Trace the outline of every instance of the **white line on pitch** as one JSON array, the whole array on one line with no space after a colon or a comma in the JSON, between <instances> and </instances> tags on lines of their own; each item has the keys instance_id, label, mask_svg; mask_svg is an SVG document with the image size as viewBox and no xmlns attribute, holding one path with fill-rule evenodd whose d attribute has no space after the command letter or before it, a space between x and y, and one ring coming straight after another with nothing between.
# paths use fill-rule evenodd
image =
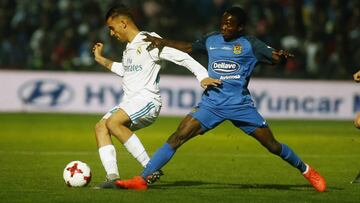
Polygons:
<instances>
[{"instance_id":1,"label":"white line on pitch","mask_svg":"<svg viewBox=\"0 0 360 203\"><path fill-rule=\"evenodd\" d=\"M0 154L19 155L30 155L45 156L78 155L96 155L98 154L96 150L92 151L94 152L88 151L0 151ZM204 157L242 157L246 158L247 157L252 158L250 157L259 158L266 158L274 156L275 155L269 154L251 154L229 153L225 153L221 152L215 153L210 154L202 152L178 152L178 156L190 156L195 157L193 156ZM332 155L324 154L300 154L301 157L316 158L359 158L360 154L330 154ZM128 153L124 151L124 152L121 151L116 153L121 154L128 154ZM154 152L150 153L153 154Z\"/></svg>"}]
</instances>

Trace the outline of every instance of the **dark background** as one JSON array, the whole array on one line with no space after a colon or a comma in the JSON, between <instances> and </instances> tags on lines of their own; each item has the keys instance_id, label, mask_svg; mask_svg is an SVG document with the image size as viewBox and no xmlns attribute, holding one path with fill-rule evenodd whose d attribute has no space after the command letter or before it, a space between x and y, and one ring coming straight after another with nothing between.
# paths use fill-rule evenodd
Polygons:
<instances>
[{"instance_id":1,"label":"dark background","mask_svg":"<svg viewBox=\"0 0 360 203\"><path fill-rule=\"evenodd\" d=\"M295 58L288 61L285 66L259 66L254 73L255 77L274 78L331 79L351 79L354 72L360 68L360 1L355 0L211 0L127 0L122 2L130 8L140 29L147 31L153 31L166 38L193 41L205 34L218 29L220 18L225 9L233 5L241 5L248 14L247 33L257 37L276 49L287 49L295 54ZM113 0L0 0L0 69L21 70L106 71L94 62L91 51L93 44L99 41L105 43L105 56L117 61L121 60L122 51L125 46L109 36L109 32L105 24L104 17ZM188 70L164 61L163 74L189 74ZM200 55L192 55L206 67L207 63L206 56Z\"/></svg>"}]
</instances>

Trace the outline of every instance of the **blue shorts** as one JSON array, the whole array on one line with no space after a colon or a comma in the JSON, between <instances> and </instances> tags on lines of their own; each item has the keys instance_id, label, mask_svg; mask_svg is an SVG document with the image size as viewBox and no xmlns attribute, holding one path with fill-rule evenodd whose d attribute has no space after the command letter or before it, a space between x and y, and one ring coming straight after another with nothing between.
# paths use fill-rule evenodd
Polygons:
<instances>
[{"instance_id":1,"label":"blue shorts","mask_svg":"<svg viewBox=\"0 0 360 203\"><path fill-rule=\"evenodd\" d=\"M203 105L200 103L190 114L193 118L197 119L200 123L202 128L205 132L214 128L221 123L226 120L230 121L237 127L247 134L250 134L255 131L256 128L263 127L268 127L266 122L262 116L258 112L256 108L251 104L246 105L239 107L235 109L219 109L213 108Z\"/></svg>"}]
</instances>

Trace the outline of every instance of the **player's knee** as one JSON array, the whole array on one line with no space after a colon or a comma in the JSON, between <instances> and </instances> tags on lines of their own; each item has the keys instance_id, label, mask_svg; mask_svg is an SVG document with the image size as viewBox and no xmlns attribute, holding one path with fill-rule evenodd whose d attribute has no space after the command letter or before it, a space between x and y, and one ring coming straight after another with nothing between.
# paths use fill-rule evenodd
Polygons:
<instances>
[{"instance_id":1,"label":"player's knee","mask_svg":"<svg viewBox=\"0 0 360 203\"><path fill-rule=\"evenodd\" d=\"M357 117L354 121L354 126L359 129L360 129L360 117Z\"/></svg>"},{"instance_id":2,"label":"player's knee","mask_svg":"<svg viewBox=\"0 0 360 203\"><path fill-rule=\"evenodd\" d=\"M268 151L274 154L279 155L281 152L282 148L280 143L276 141L273 141L269 143L267 147Z\"/></svg>"},{"instance_id":3,"label":"player's knee","mask_svg":"<svg viewBox=\"0 0 360 203\"><path fill-rule=\"evenodd\" d=\"M181 138L176 132L172 134L169 138L167 142L169 143L172 148L176 149L184 142L182 138Z\"/></svg>"},{"instance_id":4,"label":"player's knee","mask_svg":"<svg viewBox=\"0 0 360 203\"><path fill-rule=\"evenodd\" d=\"M112 117L111 117L106 120L106 125L107 129L111 132L113 132L117 129L119 128L123 128L126 127L127 129L127 125L123 123L124 122L120 119Z\"/></svg>"},{"instance_id":5,"label":"player's knee","mask_svg":"<svg viewBox=\"0 0 360 203\"><path fill-rule=\"evenodd\" d=\"M175 133L173 133L171 137L168 139L168 143L175 149L177 149L179 147L188 140L188 136L190 136L185 132L178 129Z\"/></svg>"},{"instance_id":6,"label":"player's knee","mask_svg":"<svg viewBox=\"0 0 360 203\"><path fill-rule=\"evenodd\" d=\"M105 132L107 131L105 123L101 121L100 121L96 123L95 128L95 133L98 134L102 134L100 133Z\"/></svg>"},{"instance_id":7,"label":"player's knee","mask_svg":"<svg viewBox=\"0 0 360 203\"><path fill-rule=\"evenodd\" d=\"M106 120L106 125L107 129L109 129L110 131L114 131L113 130L116 126L116 125L120 124L115 120L117 119L112 119L111 117Z\"/></svg>"},{"instance_id":8,"label":"player's knee","mask_svg":"<svg viewBox=\"0 0 360 203\"><path fill-rule=\"evenodd\" d=\"M199 134L201 127L197 120L191 117L192 116L187 116L181 123L177 129L176 132L172 134L169 138L167 142L175 149L179 147L188 140L193 137Z\"/></svg>"}]
</instances>

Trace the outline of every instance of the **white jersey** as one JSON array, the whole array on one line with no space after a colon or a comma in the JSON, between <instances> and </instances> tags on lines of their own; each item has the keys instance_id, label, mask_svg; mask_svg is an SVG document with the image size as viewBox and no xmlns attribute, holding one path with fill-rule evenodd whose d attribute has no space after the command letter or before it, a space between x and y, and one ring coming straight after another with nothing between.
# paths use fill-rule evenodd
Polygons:
<instances>
[{"instance_id":1,"label":"white jersey","mask_svg":"<svg viewBox=\"0 0 360 203\"><path fill-rule=\"evenodd\" d=\"M160 67L159 60L167 60L185 67L195 74L198 80L200 81L208 76L207 70L200 64L187 54L179 50L167 47L164 47L160 54L158 49L156 48L148 52L146 49L150 43L142 40L145 38L144 33L146 33L156 37L160 37L155 33L142 32L138 33L132 41L128 43L123 53L122 63L114 62L111 68L111 71L123 77L122 85L124 93L123 100L127 100L132 98L137 95L141 95L146 98L152 98L161 103L160 91L158 84L160 79L159 74Z\"/></svg>"}]
</instances>

